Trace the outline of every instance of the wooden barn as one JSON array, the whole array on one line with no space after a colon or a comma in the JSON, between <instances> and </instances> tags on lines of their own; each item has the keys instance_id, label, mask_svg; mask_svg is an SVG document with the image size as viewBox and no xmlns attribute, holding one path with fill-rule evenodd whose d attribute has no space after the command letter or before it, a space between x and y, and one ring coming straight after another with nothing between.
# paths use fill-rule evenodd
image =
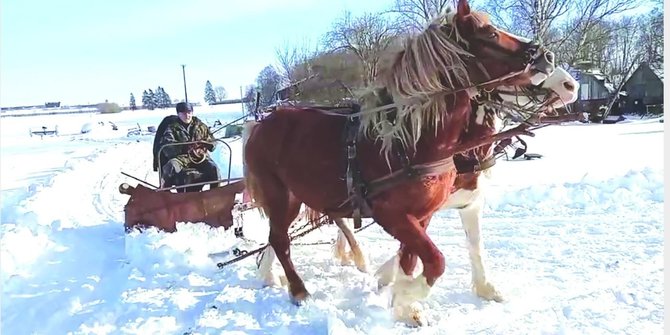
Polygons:
<instances>
[{"instance_id":1,"label":"wooden barn","mask_svg":"<svg viewBox=\"0 0 670 335\"><path fill-rule=\"evenodd\" d=\"M588 63L583 63L577 68L573 68L568 70L580 84L579 95L577 100L572 106L574 112L585 112L595 116L599 113L601 106L606 106L615 93L616 89L604 74L597 68ZM621 111L617 102L612 108L611 115L620 115Z\"/></svg>"},{"instance_id":2,"label":"wooden barn","mask_svg":"<svg viewBox=\"0 0 670 335\"><path fill-rule=\"evenodd\" d=\"M622 100L623 104L623 112L627 114L643 114L652 113L659 114L663 112L663 68L662 64L657 67L643 61L625 82L622 89L626 95Z\"/></svg>"}]
</instances>

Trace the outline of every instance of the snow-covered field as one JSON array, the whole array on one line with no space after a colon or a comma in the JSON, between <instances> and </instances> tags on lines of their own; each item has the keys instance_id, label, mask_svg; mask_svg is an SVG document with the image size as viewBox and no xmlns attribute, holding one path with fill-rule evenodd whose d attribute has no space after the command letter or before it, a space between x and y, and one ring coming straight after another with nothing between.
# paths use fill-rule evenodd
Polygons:
<instances>
[{"instance_id":1,"label":"snow-covered field","mask_svg":"<svg viewBox=\"0 0 670 335\"><path fill-rule=\"evenodd\" d=\"M174 235L156 232L124 234L123 207L128 198L118 192L119 183L136 181L121 175L122 171L156 184L158 177L151 167L151 135L126 135L128 128L153 126L173 110L125 112L113 115L96 114L8 118L0 120L2 213L0 229L2 297L1 334L363 334L402 333L441 334L662 334L664 310L663 247L664 165L663 124L656 119L632 121L615 125L573 124L543 128L528 140L529 152L544 154L543 159L528 161L499 161L488 183L488 198L482 229L489 278L506 300L501 303L481 301L470 291L470 270L465 240L456 211L438 212L428 231L446 256L447 270L423 304L430 324L417 330L391 320L388 289L378 292L375 277L358 272L352 265L342 266L333 259L329 245L293 246L293 259L313 298L303 307L292 306L284 289L262 287L253 257L217 271L216 262L227 258L232 247L250 248L256 245L242 243L229 232L208 229L202 224L183 224ZM373 271L395 252L398 244L376 225L358 234ZM262 243L266 240L267 224L250 213L245 218L244 234ZM195 112L210 123L235 119L242 113L220 113L204 108ZM28 137L28 128L58 125L59 137ZM336 229L327 226L305 237L302 242L332 240ZM233 176L241 175L240 140L233 140ZM214 155L222 171L227 171L228 152L218 149ZM104 124L83 135L78 133L84 123L98 124L101 120ZM118 131L111 130L108 120L120 126ZM225 253L217 258L208 256L214 253Z\"/></svg>"}]
</instances>

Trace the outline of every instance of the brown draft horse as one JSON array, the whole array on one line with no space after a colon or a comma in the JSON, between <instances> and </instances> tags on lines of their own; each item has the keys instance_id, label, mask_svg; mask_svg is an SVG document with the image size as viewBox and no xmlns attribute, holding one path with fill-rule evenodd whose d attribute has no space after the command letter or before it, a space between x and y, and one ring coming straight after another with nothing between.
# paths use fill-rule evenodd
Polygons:
<instances>
[{"instance_id":1,"label":"brown draft horse","mask_svg":"<svg viewBox=\"0 0 670 335\"><path fill-rule=\"evenodd\" d=\"M501 301L502 297L487 280L482 259L482 250L480 240L480 221L484 198L480 180L495 161L493 144L486 144L472 150L455 155L460 162L456 163L458 172L449 200L444 204L443 209L457 209L461 215L461 221L466 234L472 270L473 292L483 299ZM502 86L486 93L490 98L496 99L492 103L479 97L477 102L473 101L473 109L475 113L468 127L487 127L476 132L492 134L500 131L501 121L508 116L506 106L515 110L522 106L533 114L528 116L552 117L546 114L562 109L576 100L579 88L578 82L566 71L560 68L556 69L531 96L519 95L519 88ZM333 219L338 228L337 237L333 245L334 257L343 264L348 264L352 261L361 272L367 273L367 261L351 227L342 219ZM394 255L377 272L380 287L389 285L394 280L396 271L393 265L398 265L398 255ZM285 282L285 278L274 278L269 267L259 269L261 276L267 283L280 284ZM321 213L314 213L308 207L302 215L317 219ZM346 251L348 245L350 252Z\"/></svg>"},{"instance_id":2,"label":"brown draft horse","mask_svg":"<svg viewBox=\"0 0 670 335\"><path fill-rule=\"evenodd\" d=\"M458 171L450 196L442 209L458 209L463 227L466 233L472 274L472 288L476 295L487 300L502 301L502 296L487 279L482 257L482 251L480 235L480 223L484 201L485 187L482 187L482 178L489 170L495 158L493 144L488 144L454 155ZM548 79L544 81L541 87L544 93L538 93L537 103L524 96L508 95L497 90L492 93L500 94L500 102L496 108L490 107L485 103L473 102L475 113L468 126L461 136L467 139L471 132L493 134L499 131L501 118L505 116L500 106L507 102L519 103L527 107L548 107L549 110L562 108L576 100L579 86L575 79L563 69L557 68ZM394 281L399 267L408 271L414 271L417 257L401 247L397 254L384 263L376 273L380 287L386 286ZM360 246L345 224L346 230L340 230L335 244L335 257L347 263L350 256L361 271L365 268L365 261ZM351 255L345 254L346 242L351 246Z\"/></svg>"},{"instance_id":3,"label":"brown draft horse","mask_svg":"<svg viewBox=\"0 0 670 335\"><path fill-rule=\"evenodd\" d=\"M374 220L421 259L424 266L423 274L414 279L408 275L405 281L395 280L392 304L402 310L427 296L431 287L445 270L444 257L424 231L433 214L448 199L456 174L452 157L458 149L460 135L471 113L471 93L466 89L499 78L490 88L500 84L522 86L540 82L554 71L553 55L539 46L519 39L495 28L484 15L470 10L467 0L460 0L456 12L440 17L423 32L409 41L405 49L398 54L387 75L381 77L378 84L385 88L394 101L406 103L396 110L396 123L388 121L383 111L362 116L362 133L356 145L362 178L371 183L402 169L402 161L391 155L393 143L399 141L407 154L412 166L431 173L405 179L367 198ZM271 261L276 255L285 272L292 301L299 304L309 295L290 258L288 228L303 204L332 217L351 217L345 180L346 154L342 141L346 118L325 115L314 108L280 107L263 121L247 125L248 138L244 146L245 180L252 197L270 219L269 247L264 258Z\"/></svg>"}]
</instances>

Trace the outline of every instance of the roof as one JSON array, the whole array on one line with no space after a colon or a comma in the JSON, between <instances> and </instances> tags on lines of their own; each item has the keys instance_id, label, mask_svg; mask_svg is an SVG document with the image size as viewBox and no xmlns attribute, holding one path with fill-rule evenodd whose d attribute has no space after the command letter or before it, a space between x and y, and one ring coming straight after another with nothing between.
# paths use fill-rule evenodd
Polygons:
<instances>
[{"instance_id":1,"label":"roof","mask_svg":"<svg viewBox=\"0 0 670 335\"><path fill-rule=\"evenodd\" d=\"M664 66L662 62L658 62L654 64L649 64L649 67L659 79L663 82L664 82Z\"/></svg>"},{"instance_id":2,"label":"roof","mask_svg":"<svg viewBox=\"0 0 670 335\"><path fill-rule=\"evenodd\" d=\"M602 81L606 81L606 76L601 73L598 71L597 73L593 72L586 72L587 74L591 74L592 76L598 80Z\"/></svg>"}]
</instances>

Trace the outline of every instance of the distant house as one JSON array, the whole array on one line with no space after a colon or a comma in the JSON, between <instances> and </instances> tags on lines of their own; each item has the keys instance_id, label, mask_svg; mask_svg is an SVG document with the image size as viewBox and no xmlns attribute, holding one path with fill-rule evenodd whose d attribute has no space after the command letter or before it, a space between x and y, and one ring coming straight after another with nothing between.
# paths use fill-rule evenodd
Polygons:
<instances>
[{"instance_id":1,"label":"distant house","mask_svg":"<svg viewBox=\"0 0 670 335\"><path fill-rule=\"evenodd\" d=\"M637 68L624 84L622 90L626 92L626 96L623 100L623 107L624 113L646 114L650 112L659 113L663 112L663 65L657 66L653 66L648 63L644 62L639 64Z\"/></svg>"},{"instance_id":2,"label":"distant house","mask_svg":"<svg viewBox=\"0 0 670 335\"><path fill-rule=\"evenodd\" d=\"M56 108L60 107L61 104L59 100L58 102L45 102L44 108Z\"/></svg>"},{"instance_id":3,"label":"distant house","mask_svg":"<svg viewBox=\"0 0 670 335\"><path fill-rule=\"evenodd\" d=\"M598 68L594 67L589 63L583 63L577 68L568 69L569 71L580 84L578 99L573 105L573 112L584 112L595 115L600 111L600 106L606 106L614 94L616 90L613 85L603 73ZM617 102L612 108L611 115L619 115L621 111Z\"/></svg>"}]
</instances>

